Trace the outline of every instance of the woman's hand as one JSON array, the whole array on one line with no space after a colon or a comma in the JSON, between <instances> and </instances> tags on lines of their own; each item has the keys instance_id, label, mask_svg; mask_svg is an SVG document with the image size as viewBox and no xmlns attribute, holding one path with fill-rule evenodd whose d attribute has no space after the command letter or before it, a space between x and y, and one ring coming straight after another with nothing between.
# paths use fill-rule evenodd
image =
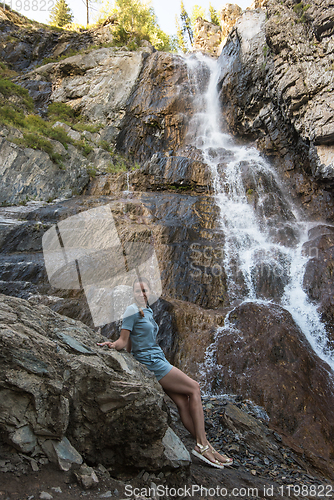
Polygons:
<instances>
[{"instance_id":1,"label":"woman's hand","mask_svg":"<svg viewBox=\"0 0 334 500\"><path fill-rule=\"evenodd\" d=\"M126 347L128 344L130 334L129 330L122 329L120 333L120 337L114 342L108 341L100 343L97 343L97 345L102 346L106 345L110 348L115 349L119 351Z\"/></svg>"},{"instance_id":2,"label":"woman's hand","mask_svg":"<svg viewBox=\"0 0 334 500\"><path fill-rule=\"evenodd\" d=\"M102 343L97 343L98 346L102 346L107 345L109 348L116 349L116 342L107 341Z\"/></svg>"}]
</instances>

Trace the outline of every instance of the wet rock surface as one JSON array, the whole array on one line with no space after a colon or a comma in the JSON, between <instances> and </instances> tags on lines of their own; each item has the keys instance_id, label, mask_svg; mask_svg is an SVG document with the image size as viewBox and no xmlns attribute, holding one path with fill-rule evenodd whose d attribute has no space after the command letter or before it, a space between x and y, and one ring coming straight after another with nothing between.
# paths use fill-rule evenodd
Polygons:
<instances>
[{"instance_id":1,"label":"wet rock surface","mask_svg":"<svg viewBox=\"0 0 334 500\"><path fill-rule=\"evenodd\" d=\"M215 331L212 342L205 354L200 348L192 355L188 350L186 366L194 378L198 377L203 369L207 375L207 388L214 391L218 394L224 392L245 395L257 404L264 407L269 416L272 427L278 429L285 442L307 456L315 466L327 472L331 478L333 473L331 432L333 419L332 410L333 386L330 367L317 357L310 345L287 311L276 305L261 305L250 302L242 304L231 311L228 317L228 324ZM187 332L192 331L189 324L180 343L187 343ZM184 368L181 358L179 368Z\"/></svg>"},{"instance_id":2,"label":"wet rock surface","mask_svg":"<svg viewBox=\"0 0 334 500\"><path fill-rule=\"evenodd\" d=\"M332 25L328 18L333 17L333 6L331 2L319 2L314 0L308 4L271 0L260 6L264 10L248 11L237 21L224 47L220 58L222 69L220 81L221 99L229 129L234 133L256 139L258 147L271 156L277 168L283 171L286 178L290 179L291 191L313 215L331 218L333 203L330 195L332 171L333 114L332 110L333 93L332 78L333 42ZM285 36L288 25L290 36Z\"/></svg>"}]
</instances>

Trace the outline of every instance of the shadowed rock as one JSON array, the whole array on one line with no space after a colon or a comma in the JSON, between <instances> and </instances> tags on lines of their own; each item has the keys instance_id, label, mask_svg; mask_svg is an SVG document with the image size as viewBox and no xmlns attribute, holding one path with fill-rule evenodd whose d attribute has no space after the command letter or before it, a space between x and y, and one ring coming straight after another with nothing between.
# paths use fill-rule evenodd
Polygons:
<instances>
[{"instance_id":1,"label":"shadowed rock","mask_svg":"<svg viewBox=\"0 0 334 500\"><path fill-rule=\"evenodd\" d=\"M0 369L0 431L3 439L21 452L32 453L40 446L51 461L56 462L64 470L68 470L73 462L80 463L83 457L93 463L99 463L117 468L132 466L154 470L166 466L173 468L190 464L190 458L180 441L167 426L167 415L163 403L163 391L151 372L141 365L129 353L113 351L95 345L102 338L81 323L61 316L44 306L31 306L27 301L0 295L1 346Z\"/></svg>"}]
</instances>

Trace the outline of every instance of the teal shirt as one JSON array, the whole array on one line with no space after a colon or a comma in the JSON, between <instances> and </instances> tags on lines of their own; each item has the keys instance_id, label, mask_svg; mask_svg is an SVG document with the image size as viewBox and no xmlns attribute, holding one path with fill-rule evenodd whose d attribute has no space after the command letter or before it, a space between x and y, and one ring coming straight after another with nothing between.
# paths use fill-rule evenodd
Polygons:
<instances>
[{"instance_id":1,"label":"teal shirt","mask_svg":"<svg viewBox=\"0 0 334 500\"><path fill-rule=\"evenodd\" d=\"M131 331L130 335L132 346L132 352L135 353L145 352L154 347L159 347L156 341L157 334L159 329L153 317L153 311L149 306L142 309L145 317L141 317L138 307L134 302L126 309L122 323L122 328Z\"/></svg>"}]
</instances>

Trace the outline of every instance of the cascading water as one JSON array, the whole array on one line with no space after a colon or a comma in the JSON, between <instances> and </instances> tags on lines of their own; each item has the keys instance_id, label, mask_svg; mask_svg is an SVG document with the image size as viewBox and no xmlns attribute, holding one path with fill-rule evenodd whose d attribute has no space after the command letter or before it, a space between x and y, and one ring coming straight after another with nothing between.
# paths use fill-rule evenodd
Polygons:
<instances>
[{"instance_id":1,"label":"cascading water","mask_svg":"<svg viewBox=\"0 0 334 500\"><path fill-rule=\"evenodd\" d=\"M222 132L221 114L217 85L220 70L217 61L197 53L186 59L188 68L189 80L194 89L194 101L195 113L189 125L188 139L202 154L203 160L211 169L216 200L220 210L221 223L225 236L223 267L227 275L229 297L232 305L234 300L277 303L289 311L317 354L334 369L334 351L330 348L324 324L320 320L315 305L310 302L302 288L305 265L309 257L303 254L303 245L307 240L308 231L314 224L302 220L297 211L291 205L273 169L255 148L237 145L229 135ZM215 342L208 347L205 364L209 367L215 350ZM228 316L225 323L225 329L230 327ZM218 329L215 336L217 340L222 329ZM203 92L203 79L208 82Z\"/></svg>"}]
</instances>

